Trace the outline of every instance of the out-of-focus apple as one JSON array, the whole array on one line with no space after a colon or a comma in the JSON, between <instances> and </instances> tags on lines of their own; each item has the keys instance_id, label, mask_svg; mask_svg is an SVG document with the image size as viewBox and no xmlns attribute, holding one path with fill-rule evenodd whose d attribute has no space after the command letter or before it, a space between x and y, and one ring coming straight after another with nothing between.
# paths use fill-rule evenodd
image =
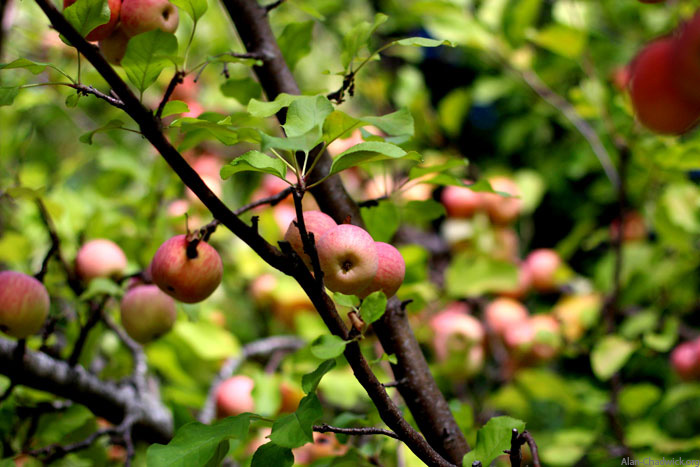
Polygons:
<instances>
[{"instance_id":1,"label":"out-of-focus apple","mask_svg":"<svg viewBox=\"0 0 700 467\"><path fill-rule=\"evenodd\" d=\"M437 314L430 319L430 326L434 334L433 344L437 358L442 361L446 360L451 353L459 352L463 352L474 346L480 346L484 338L484 330L481 322L469 313L469 308L467 304L460 302L456 302L449 305L442 311Z\"/></svg>"},{"instance_id":2,"label":"out-of-focus apple","mask_svg":"<svg viewBox=\"0 0 700 467\"><path fill-rule=\"evenodd\" d=\"M535 332L534 341L532 352L539 359L544 360L548 360L554 357L558 352L561 346L561 327L558 321L550 314L537 314L529 318Z\"/></svg>"},{"instance_id":3,"label":"out-of-focus apple","mask_svg":"<svg viewBox=\"0 0 700 467\"><path fill-rule=\"evenodd\" d=\"M504 335L507 328L527 320L529 315L527 309L519 302L510 298L504 297L498 297L488 304L484 312L486 325L494 332L499 335Z\"/></svg>"},{"instance_id":4,"label":"out-of-focus apple","mask_svg":"<svg viewBox=\"0 0 700 467\"><path fill-rule=\"evenodd\" d=\"M0 331L12 337L23 339L39 331L45 322L49 312L50 301L48 292L43 284L35 278L25 274L14 271L1 271L0 276Z\"/></svg>"},{"instance_id":5,"label":"out-of-focus apple","mask_svg":"<svg viewBox=\"0 0 700 467\"><path fill-rule=\"evenodd\" d=\"M77 274L86 282L98 277L113 277L122 275L127 267L127 259L120 247L112 241L105 239L96 239L87 242L78 251L75 262Z\"/></svg>"},{"instance_id":6,"label":"out-of-focus apple","mask_svg":"<svg viewBox=\"0 0 700 467\"><path fill-rule=\"evenodd\" d=\"M700 339L695 340L682 343L676 346L672 352L670 358L671 364L673 368L680 377L685 380L691 380L700 378Z\"/></svg>"},{"instance_id":7,"label":"out-of-focus apple","mask_svg":"<svg viewBox=\"0 0 700 467\"><path fill-rule=\"evenodd\" d=\"M530 273L533 287L540 292L548 292L556 289L557 283L556 273L562 263L561 259L557 252L551 249L538 249L531 252L525 260L526 266Z\"/></svg>"},{"instance_id":8,"label":"out-of-focus apple","mask_svg":"<svg viewBox=\"0 0 700 467\"><path fill-rule=\"evenodd\" d=\"M465 218L471 217L478 211L485 207L485 199L482 192L473 191L467 187L455 186L446 186L442 193L441 199L448 216L452 217Z\"/></svg>"},{"instance_id":9,"label":"out-of-focus apple","mask_svg":"<svg viewBox=\"0 0 700 467\"><path fill-rule=\"evenodd\" d=\"M176 306L174 300L163 292L155 285L141 285L128 290L121 302L121 319L123 327L131 338L142 344L150 342L170 331L176 319Z\"/></svg>"},{"instance_id":10,"label":"out-of-focus apple","mask_svg":"<svg viewBox=\"0 0 700 467\"><path fill-rule=\"evenodd\" d=\"M255 383L250 377L243 375L236 375L220 383L216 390L216 397L217 417L222 418L238 415L247 412L254 412L255 405L252 393Z\"/></svg>"},{"instance_id":11,"label":"out-of-focus apple","mask_svg":"<svg viewBox=\"0 0 700 467\"><path fill-rule=\"evenodd\" d=\"M295 465L307 465L312 463L319 459L329 457L339 457L344 455L348 449L347 445L340 444L334 433L322 433L314 432L313 437L314 441L298 448L293 449Z\"/></svg>"},{"instance_id":12,"label":"out-of-focus apple","mask_svg":"<svg viewBox=\"0 0 700 467\"><path fill-rule=\"evenodd\" d=\"M302 389L292 383L283 380L280 385L280 391L281 403L278 412L279 414L284 413L294 413L298 407L300 402L305 395Z\"/></svg>"},{"instance_id":13,"label":"out-of-focus apple","mask_svg":"<svg viewBox=\"0 0 700 467\"><path fill-rule=\"evenodd\" d=\"M530 291L532 284L532 280L530 271L525 264L520 264L518 268L518 282L514 289L509 290L499 291L499 295L517 300L523 299Z\"/></svg>"},{"instance_id":14,"label":"out-of-focus apple","mask_svg":"<svg viewBox=\"0 0 700 467\"><path fill-rule=\"evenodd\" d=\"M510 178L503 176L498 176L489 179L492 188L497 191L509 194L512 197L506 197L496 193L483 193L484 204L492 222L496 224L508 224L516 220L520 213L522 206L519 189L516 183Z\"/></svg>"}]
</instances>

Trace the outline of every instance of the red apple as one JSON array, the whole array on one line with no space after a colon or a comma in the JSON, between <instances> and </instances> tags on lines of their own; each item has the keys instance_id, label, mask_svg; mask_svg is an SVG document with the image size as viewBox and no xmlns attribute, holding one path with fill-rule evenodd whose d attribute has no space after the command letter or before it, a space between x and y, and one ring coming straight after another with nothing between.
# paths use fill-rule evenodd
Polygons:
<instances>
[{"instance_id":1,"label":"red apple","mask_svg":"<svg viewBox=\"0 0 700 467\"><path fill-rule=\"evenodd\" d=\"M671 365L681 378L685 380L700 379L700 339L698 340L685 342L676 346L672 352L670 357Z\"/></svg>"},{"instance_id":2,"label":"red apple","mask_svg":"<svg viewBox=\"0 0 700 467\"><path fill-rule=\"evenodd\" d=\"M378 267L376 275L370 284L360 295L360 297L365 297L373 292L381 290L388 297L394 296L404 280L406 267L405 262L401 254L396 248L389 244L381 242L375 242L375 245L378 257Z\"/></svg>"},{"instance_id":3,"label":"red apple","mask_svg":"<svg viewBox=\"0 0 700 467\"><path fill-rule=\"evenodd\" d=\"M557 253L551 249L538 249L531 252L525 260L526 266L530 273L533 287L537 290L543 292L547 292L555 289L557 284L556 277L556 273L562 263L561 259Z\"/></svg>"},{"instance_id":4,"label":"red apple","mask_svg":"<svg viewBox=\"0 0 700 467\"><path fill-rule=\"evenodd\" d=\"M508 224L516 220L519 215L521 210L522 202L518 197L520 194L519 188L512 179L503 176L500 176L489 179L492 188L497 191L509 194L512 197L506 197L496 193L483 193L482 195L486 209L492 222L496 224Z\"/></svg>"},{"instance_id":5,"label":"red apple","mask_svg":"<svg viewBox=\"0 0 700 467\"><path fill-rule=\"evenodd\" d=\"M500 297L488 304L484 312L487 326L496 334L503 335L506 329L510 326L528 319L528 312L524 305L517 301L510 298Z\"/></svg>"},{"instance_id":6,"label":"red apple","mask_svg":"<svg viewBox=\"0 0 700 467\"><path fill-rule=\"evenodd\" d=\"M43 284L35 278L25 274L13 271L1 271L0 276L0 331L15 338L25 338L39 331L47 318L49 311L50 301L48 292Z\"/></svg>"},{"instance_id":7,"label":"red apple","mask_svg":"<svg viewBox=\"0 0 700 467\"><path fill-rule=\"evenodd\" d=\"M300 447L293 450L295 465L308 465L319 459L329 457L341 457L347 452L348 446L340 444L333 433L322 433L314 432L313 435L314 442Z\"/></svg>"},{"instance_id":8,"label":"red apple","mask_svg":"<svg viewBox=\"0 0 700 467\"><path fill-rule=\"evenodd\" d=\"M680 91L677 87L676 78L680 72L672 68L673 55L677 44L675 38L669 37L657 40L647 45L638 55L635 59L632 66L632 77L630 83L630 95L637 118L645 126L656 133L673 134L682 134L694 127L700 118L700 102L694 101Z\"/></svg>"},{"instance_id":9,"label":"red apple","mask_svg":"<svg viewBox=\"0 0 700 467\"><path fill-rule=\"evenodd\" d=\"M178 12L175 6L167 0L123 0L121 8L121 28L128 37L132 37L139 34L157 29L160 29L165 32L172 33L177 29L179 18Z\"/></svg>"},{"instance_id":10,"label":"red apple","mask_svg":"<svg viewBox=\"0 0 700 467\"><path fill-rule=\"evenodd\" d=\"M694 17L685 23L680 29L680 33L677 38L675 46L672 53L672 75L679 90L689 98L696 102L700 101L700 90L698 84L700 80L700 42L700 10L695 13Z\"/></svg>"},{"instance_id":11,"label":"red apple","mask_svg":"<svg viewBox=\"0 0 700 467\"><path fill-rule=\"evenodd\" d=\"M305 394L301 388L287 381L282 381L280 384L280 396L281 400L280 407L277 414L284 413L292 413L296 411Z\"/></svg>"},{"instance_id":12,"label":"red apple","mask_svg":"<svg viewBox=\"0 0 700 467\"><path fill-rule=\"evenodd\" d=\"M188 241L185 235L178 235L164 242L156 252L152 261L153 282L164 292L178 300L187 303L194 303L202 301L214 292L221 282L223 274L223 266L221 258L216 250L206 242L200 241L196 247L197 257L189 258L187 254Z\"/></svg>"},{"instance_id":13,"label":"red apple","mask_svg":"<svg viewBox=\"0 0 700 467\"><path fill-rule=\"evenodd\" d=\"M452 217L467 218L471 217L485 206L485 201L483 193L473 191L467 187L455 186L448 186L443 190L441 199L448 216Z\"/></svg>"},{"instance_id":14,"label":"red apple","mask_svg":"<svg viewBox=\"0 0 700 467\"><path fill-rule=\"evenodd\" d=\"M328 230L317 243L317 247L321 268L323 272L326 287L332 291L352 295L359 294L370 285L378 271L378 256L374 240L366 231L359 227L348 224L343 224Z\"/></svg>"},{"instance_id":15,"label":"red apple","mask_svg":"<svg viewBox=\"0 0 700 467\"><path fill-rule=\"evenodd\" d=\"M236 375L220 383L216 390L216 396L217 416L221 418L238 415L247 412L254 412L255 405L252 393L254 386L254 381L250 377L242 375Z\"/></svg>"},{"instance_id":16,"label":"red apple","mask_svg":"<svg viewBox=\"0 0 700 467\"><path fill-rule=\"evenodd\" d=\"M122 4L121 0L108 0L108 4L110 11L110 17L108 22L99 26L98 26L88 33L85 38L89 41L100 41L110 36L117 26L119 20L121 5ZM76 0L64 0L63 3L64 9L75 3Z\"/></svg>"},{"instance_id":17,"label":"red apple","mask_svg":"<svg viewBox=\"0 0 700 467\"><path fill-rule=\"evenodd\" d=\"M128 290L121 302L121 320L123 326L130 337L141 344L147 343L170 331L176 319L176 306L174 300L163 292L155 285L141 285Z\"/></svg>"},{"instance_id":18,"label":"red apple","mask_svg":"<svg viewBox=\"0 0 700 467\"><path fill-rule=\"evenodd\" d=\"M118 26L109 36L99 41L99 47L102 54L108 62L114 65L120 65L126 51L129 39Z\"/></svg>"},{"instance_id":19,"label":"red apple","mask_svg":"<svg viewBox=\"0 0 700 467\"><path fill-rule=\"evenodd\" d=\"M320 238L329 230L337 226L336 222L328 215L320 211L305 211L303 215L305 226L308 233L313 233L316 244L318 243ZM295 215L294 221L289 223L284 239L290 243L292 247L302 259L308 267L311 267L311 259L304 251L303 244L300 232L295 223L297 219Z\"/></svg>"},{"instance_id":20,"label":"red apple","mask_svg":"<svg viewBox=\"0 0 700 467\"><path fill-rule=\"evenodd\" d=\"M75 262L77 274L86 282L98 277L110 277L121 276L124 272L127 266L127 259L120 247L112 241L105 239L97 239L86 242L78 251Z\"/></svg>"},{"instance_id":21,"label":"red apple","mask_svg":"<svg viewBox=\"0 0 700 467\"><path fill-rule=\"evenodd\" d=\"M480 321L473 316L469 314L469 306L461 302L457 302L447 306L445 309L434 316L430 320L430 326L434 333L433 344L438 360L443 361L447 359L450 354L456 351L465 350L474 346L480 346L483 341L484 335L484 330Z\"/></svg>"},{"instance_id":22,"label":"red apple","mask_svg":"<svg viewBox=\"0 0 700 467\"><path fill-rule=\"evenodd\" d=\"M525 319L511 324L506 327L503 334L503 340L508 348L519 353L526 353L531 350L536 333L532 321L529 319Z\"/></svg>"}]
</instances>

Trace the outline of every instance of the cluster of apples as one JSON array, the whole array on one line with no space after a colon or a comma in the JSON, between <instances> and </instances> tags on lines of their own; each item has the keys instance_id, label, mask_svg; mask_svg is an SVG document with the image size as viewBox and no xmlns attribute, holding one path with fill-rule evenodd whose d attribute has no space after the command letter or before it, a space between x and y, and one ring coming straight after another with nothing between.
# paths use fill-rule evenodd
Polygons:
<instances>
[{"instance_id":1,"label":"cluster of apples","mask_svg":"<svg viewBox=\"0 0 700 467\"><path fill-rule=\"evenodd\" d=\"M488 180L494 190L509 194L509 198L496 193L477 192L463 186L447 186L442 192L442 202L449 217L456 218L469 218L480 211L486 212L493 223L497 225L507 225L516 220L520 214L522 206L518 185L510 178L505 176L496 176Z\"/></svg>"},{"instance_id":2,"label":"cluster of apples","mask_svg":"<svg viewBox=\"0 0 700 467\"><path fill-rule=\"evenodd\" d=\"M671 354L670 358L672 367L681 378L685 380L700 380L700 337L696 339L682 343L675 347Z\"/></svg>"},{"instance_id":3,"label":"cluster of apples","mask_svg":"<svg viewBox=\"0 0 700 467\"><path fill-rule=\"evenodd\" d=\"M177 29L179 18L178 12L174 5L166 0L107 0L110 11L110 17L108 22L97 27L85 35L88 41L98 41L102 53L109 62L118 65L125 54L128 42L131 38L139 34L158 29L171 33ZM63 0L64 9L74 4L77 0Z\"/></svg>"},{"instance_id":4,"label":"cluster of apples","mask_svg":"<svg viewBox=\"0 0 700 467\"><path fill-rule=\"evenodd\" d=\"M393 296L402 284L405 274L405 262L399 251L393 246L383 242L375 242L369 233L362 228L349 224L338 225L331 217L319 211L307 211L303 214L306 231L313 234L326 287L332 291L363 298L373 292L382 290L387 297ZM312 259L305 253L300 232L295 220L289 224L285 238L310 269Z\"/></svg>"},{"instance_id":5,"label":"cluster of apples","mask_svg":"<svg viewBox=\"0 0 700 467\"><path fill-rule=\"evenodd\" d=\"M671 35L657 39L644 47L627 67L629 81L627 85L636 116L643 125L655 132L665 134L682 134L693 128L700 120L700 43L700 10L690 20L683 24Z\"/></svg>"}]
</instances>

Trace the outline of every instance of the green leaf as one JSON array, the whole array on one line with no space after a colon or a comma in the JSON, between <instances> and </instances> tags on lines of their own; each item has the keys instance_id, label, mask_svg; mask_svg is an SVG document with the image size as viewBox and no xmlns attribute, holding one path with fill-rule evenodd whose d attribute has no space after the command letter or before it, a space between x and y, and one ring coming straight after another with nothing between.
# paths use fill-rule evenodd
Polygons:
<instances>
[{"instance_id":1,"label":"green leaf","mask_svg":"<svg viewBox=\"0 0 700 467\"><path fill-rule=\"evenodd\" d=\"M436 47L444 45L451 47L455 47L455 44L447 40L441 40L433 39L422 37L409 37L411 38L406 38L395 41L394 44L405 46L424 47Z\"/></svg>"},{"instance_id":2,"label":"green leaf","mask_svg":"<svg viewBox=\"0 0 700 467\"><path fill-rule=\"evenodd\" d=\"M473 450L465 455L463 459L463 466L470 467L474 461L479 461L485 466L489 466L498 457L503 455L503 451L510 448L510 443L513 429L517 429L520 434L525 430L525 422L507 416L493 417L477 433L476 440L476 444Z\"/></svg>"},{"instance_id":3,"label":"green leaf","mask_svg":"<svg viewBox=\"0 0 700 467\"><path fill-rule=\"evenodd\" d=\"M0 106L7 106L11 105L18 94L20 88L17 86L0 86Z\"/></svg>"},{"instance_id":4,"label":"green leaf","mask_svg":"<svg viewBox=\"0 0 700 467\"><path fill-rule=\"evenodd\" d=\"M444 173L457 169L462 172L469 164L468 160L459 158L453 158L442 164L427 166L413 166L409 172L409 179L411 180L422 177L429 174Z\"/></svg>"},{"instance_id":5,"label":"green leaf","mask_svg":"<svg viewBox=\"0 0 700 467\"><path fill-rule=\"evenodd\" d=\"M389 135L396 136L414 136L414 120L412 115L408 109L403 108L399 110L382 116L370 116L362 117L362 121L375 126Z\"/></svg>"},{"instance_id":6,"label":"green leaf","mask_svg":"<svg viewBox=\"0 0 700 467\"><path fill-rule=\"evenodd\" d=\"M320 126L316 126L307 133L297 136L287 138L270 136L260 131L261 141L261 150L266 151L271 148L285 150L294 152L297 151L302 151L307 153L321 142L322 131Z\"/></svg>"},{"instance_id":7,"label":"green leaf","mask_svg":"<svg viewBox=\"0 0 700 467\"><path fill-rule=\"evenodd\" d=\"M590 358L593 371L597 378L601 380L607 380L623 367L638 346L637 344L629 341L617 335L610 335L604 337L598 341L592 350Z\"/></svg>"},{"instance_id":8,"label":"green leaf","mask_svg":"<svg viewBox=\"0 0 700 467\"><path fill-rule=\"evenodd\" d=\"M301 400L298 408L295 413L283 417L275 421L272 427L272 431L270 437L271 441L280 446L288 448L295 448L313 441L313 424L323 415L323 409L315 393L310 393Z\"/></svg>"},{"instance_id":9,"label":"green leaf","mask_svg":"<svg viewBox=\"0 0 700 467\"><path fill-rule=\"evenodd\" d=\"M4 195L5 194L15 199L21 199L36 200L40 198L45 190L43 189L32 189L28 187L19 186L17 187L11 187L4 191Z\"/></svg>"},{"instance_id":10,"label":"green leaf","mask_svg":"<svg viewBox=\"0 0 700 467\"><path fill-rule=\"evenodd\" d=\"M560 24L553 24L541 30L530 39L541 47L568 58L574 59L580 56L585 48L587 39L586 32Z\"/></svg>"},{"instance_id":11,"label":"green leaf","mask_svg":"<svg viewBox=\"0 0 700 467\"><path fill-rule=\"evenodd\" d=\"M361 317L368 325L375 322L382 317L386 310L387 302L387 298L383 291L376 291L367 296L362 302L360 309L360 313Z\"/></svg>"},{"instance_id":12,"label":"green leaf","mask_svg":"<svg viewBox=\"0 0 700 467\"><path fill-rule=\"evenodd\" d=\"M354 307L359 306L360 300L357 296L353 295L346 295L338 292L334 292L333 297L335 303L341 306L350 307Z\"/></svg>"},{"instance_id":13,"label":"green leaf","mask_svg":"<svg viewBox=\"0 0 700 467\"><path fill-rule=\"evenodd\" d=\"M662 390L653 384L647 383L642 383L633 385L627 386L620 391L618 398L619 409L622 414L631 417L637 417L643 415L646 411L655 406L662 396Z\"/></svg>"},{"instance_id":14,"label":"green leaf","mask_svg":"<svg viewBox=\"0 0 700 467\"><path fill-rule=\"evenodd\" d=\"M252 458L251 467L267 467L271 466L290 467L294 465L294 456L290 448L283 447L271 442L268 442L257 449Z\"/></svg>"},{"instance_id":15,"label":"green leaf","mask_svg":"<svg viewBox=\"0 0 700 467\"><path fill-rule=\"evenodd\" d=\"M305 393L309 394L315 391L324 375L334 368L336 365L335 359L330 359L321 363L313 372L306 374L302 377L302 388Z\"/></svg>"},{"instance_id":16,"label":"green leaf","mask_svg":"<svg viewBox=\"0 0 700 467\"><path fill-rule=\"evenodd\" d=\"M364 163L392 159L408 158L414 160L421 160L421 156L414 152L408 153L399 147L393 144L385 142L372 141L358 144L350 148L339 155L333 160L330 172L331 175Z\"/></svg>"},{"instance_id":17,"label":"green leaf","mask_svg":"<svg viewBox=\"0 0 700 467\"><path fill-rule=\"evenodd\" d=\"M372 33L382 24L388 20L387 16L377 12L373 23L365 22L361 22L351 29L343 38L343 50L341 54L341 59L343 67L347 70L349 66L358 55L361 50L366 46Z\"/></svg>"},{"instance_id":18,"label":"green leaf","mask_svg":"<svg viewBox=\"0 0 700 467\"><path fill-rule=\"evenodd\" d=\"M196 357L208 361L226 358L237 355L240 351L240 346L234 335L218 326L206 321L202 320L197 322L181 321L177 321L173 329L172 334L185 344L188 348L188 350L194 353Z\"/></svg>"},{"instance_id":19,"label":"green leaf","mask_svg":"<svg viewBox=\"0 0 700 467\"><path fill-rule=\"evenodd\" d=\"M446 274L446 285L448 294L453 297L465 298L491 292L496 292L513 289L517 285L518 277L518 268L510 262L497 260L486 256L459 255L451 263Z\"/></svg>"},{"instance_id":20,"label":"green leaf","mask_svg":"<svg viewBox=\"0 0 700 467\"><path fill-rule=\"evenodd\" d=\"M207 4L207 0L171 0L171 2L181 10L184 10L193 20L196 23L207 10L208 6Z\"/></svg>"},{"instance_id":21,"label":"green leaf","mask_svg":"<svg viewBox=\"0 0 700 467\"><path fill-rule=\"evenodd\" d=\"M0 70L5 69L16 69L20 68L25 69L29 71L35 75L42 73L51 64L32 61L25 58L20 58L6 64L0 64Z\"/></svg>"},{"instance_id":22,"label":"green leaf","mask_svg":"<svg viewBox=\"0 0 700 467\"><path fill-rule=\"evenodd\" d=\"M314 21L305 21L307 22L288 23L285 27L282 33L277 40L281 51L290 70L294 70L299 60L308 54L311 50L311 44L313 37L313 33Z\"/></svg>"},{"instance_id":23,"label":"green leaf","mask_svg":"<svg viewBox=\"0 0 700 467\"><path fill-rule=\"evenodd\" d=\"M314 96L312 97L304 97L295 100L289 105L285 121L284 128L288 138L292 138L304 135L308 133L316 127L321 128L327 116L333 112L333 107L329 100L324 96Z\"/></svg>"},{"instance_id":24,"label":"green leaf","mask_svg":"<svg viewBox=\"0 0 700 467\"><path fill-rule=\"evenodd\" d=\"M161 116L166 117L172 115L185 113L189 112L189 107L185 102L178 100L169 100L165 105L162 112Z\"/></svg>"},{"instance_id":25,"label":"green leaf","mask_svg":"<svg viewBox=\"0 0 700 467\"><path fill-rule=\"evenodd\" d=\"M261 140L259 131L251 128L234 128L224 122L225 120L217 122L203 119L207 114L205 113L196 118L185 117L177 120L171 124L171 127L180 127L182 132L187 134L194 133L199 133L201 139L210 139L209 137L215 138L222 143L226 145L233 145L244 141L246 142L259 143Z\"/></svg>"},{"instance_id":26,"label":"green leaf","mask_svg":"<svg viewBox=\"0 0 700 467\"><path fill-rule=\"evenodd\" d=\"M397 206L390 200L382 200L375 206L361 207L361 215L363 220L369 233L376 241L389 242L397 231L400 224L400 214Z\"/></svg>"},{"instance_id":27,"label":"green leaf","mask_svg":"<svg viewBox=\"0 0 700 467\"><path fill-rule=\"evenodd\" d=\"M102 295L107 295L115 297L121 296L122 290L118 284L111 279L98 277L90 281L86 290L81 294L80 299L83 300L87 300Z\"/></svg>"},{"instance_id":28,"label":"green leaf","mask_svg":"<svg viewBox=\"0 0 700 467\"><path fill-rule=\"evenodd\" d=\"M63 10L63 14L66 19L82 36L86 35L98 26L105 24L110 20L110 9L107 0L77 0L76 2Z\"/></svg>"},{"instance_id":29,"label":"green leaf","mask_svg":"<svg viewBox=\"0 0 700 467\"><path fill-rule=\"evenodd\" d=\"M359 128L363 123L362 121L338 110L336 110L329 114L323 124L323 140L328 144L338 138Z\"/></svg>"},{"instance_id":30,"label":"green leaf","mask_svg":"<svg viewBox=\"0 0 700 467\"><path fill-rule=\"evenodd\" d=\"M147 467L179 467L202 466L206 465L220 456L219 446L223 442L230 439L245 439L248 431L250 420L250 414L242 414L237 416L224 419L211 425L207 425L197 422L190 422L181 427L176 433L174 437L167 445L153 444L147 450L146 459Z\"/></svg>"},{"instance_id":31,"label":"green leaf","mask_svg":"<svg viewBox=\"0 0 700 467\"><path fill-rule=\"evenodd\" d=\"M318 358L323 359L332 359L341 355L345 349L347 342L337 336L329 334L325 334L320 336L312 342L311 349L311 353Z\"/></svg>"},{"instance_id":32,"label":"green leaf","mask_svg":"<svg viewBox=\"0 0 700 467\"><path fill-rule=\"evenodd\" d=\"M512 44L516 45L521 45L525 38L528 28L532 27L537 19L542 5L542 0L519 0L511 7L506 9L503 20L503 27L505 35Z\"/></svg>"},{"instance_id":33,"label":"green leaf","mask_svg":"<svg viewBox=\"0 0 700 467\"><path fill-rule=\"evenodd\" d=\"M175 35L157 29L136 36L130 39L127 48L125 55L122 61L122 66L131 82L141 93L154 83L164 68L175 63L178 49L178 44Z\"/></svg>"},{"instance_id":34,"label":"green leaf","mask_svg":"<svg viewBox=\"0 0 700 467\"><path fill-rule=\"evenodd\" d=\"M79 140L84 143L91 145L93 142L93 138L96 133L111 130L116 128L120 128L124 123L120 120L115 119L110 121L106 124L96 129L84 134L80 136Z\"/></svg>"},{"instance_id":35,"label":"green leaf","mask_svg":"<svg viewBox=\"0 0 700 467\"><path fill-rule=\"evenodd\" d=\"M77 93L75 93L68 96L67 97L65 101L65 105L69 108L75 108L77 105L80 99L81 95Z\"/></svg>"},{"instance_id":36,"label":"green leaf","mask_svg":"<svg viewBox=\"0 0 700 467\"><path fill-rule=\"evenodd\" d=\"M280 110L285 107L287 107L295 100L305 96L292 95L284 93L280 93L273 102L266 102L255 99L251 99L248 104L247 111L251 116L261 118L269 117L276 114Z\"/></svg>"},{"instance_id":37,"label":"green leaf","mask_svg":"<svg viewBox=\"0 0 700 467\"><path fill-rule=\"evenodd\" d=\"M432 199L422 201L418 200L409 201L402 209L401 215L407 222L418 223L430 222L446 215L446 212L443 204Z\"/></svg>"},{"instance_id":38,"label":"green leaf","mask_svg":"<svg viewBox=\"0 0 700 467\"><path fill-rule=\"evenodd\" d=\"M221 178L226 179L239 172L258 172L271 174L284 179L286 174L286 165L280 159L271 157L265 154L255 150L251 150L238 157L223 167L220 172Z\"/></svg>"},{"instance_id":39,"label":"green leaf","mask_svg":"<svg viewBox=\"0 0 700 467\"><path fill-rule=\"evenodd\" d=\"M244 78L240 79L228 79L219 87L224 96L233 98L241 104L244 105L248 105L251 99L260 97L262 93L262 89L259 83L251 78Z\"/></svg>"}]
</instances>

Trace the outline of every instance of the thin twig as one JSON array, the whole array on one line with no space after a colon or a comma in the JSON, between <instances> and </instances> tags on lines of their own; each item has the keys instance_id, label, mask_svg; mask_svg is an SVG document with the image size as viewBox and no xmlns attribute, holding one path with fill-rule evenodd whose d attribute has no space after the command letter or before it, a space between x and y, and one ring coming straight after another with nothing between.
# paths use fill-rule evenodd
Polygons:
<instances>
[{"instance_id":1,"label":"thin twig","mask_svg":"<svg viewBox=\"0 0 700 467\"><path fill-rule=\"evenodd\" d=\"M103 320L106 326L115 333L130 351L132 355L133 363L133 369L132 376L133 382L137 390L141 393L146 392L146 382L147 364L145 354L141 345L134 341L121 327L116 324L108 314L103 314Z\"/></svg>"},{"instance_id":2,"label":"thin twig","mask_svg":"<svg viewBox=\"0 0 700 467\"><path fill-rule=\"evenodd\" d=\"M396 439L399 437L392 431L385 429L373 427L351 428L346 428L330 426L326 424L313 426L313 431L321 433L329 433L329 432L341 434L362 436L367 435L384 435Z\"/></svg>"},{"instance_id":3,"label":"thin twig","mask_svg":"<svg viewBox=\"0 0 700 467\"><path fill-rule=\"evenodd\" d=\"M530 433L526 429L519 437L524 438L530 450L532 456L533 462L533 467L541 467L541 464L537 445L534 439Z\"/></svg>"},{"instance_id":4,"label":"thin twig","mask_svg":"<svg viewBox=\"0 0 700 467\"><path fill-rule=\"evenodd\" d=\"M78 84L72 84L66 83L65 85L72 88L77 90L79 94L86 95L93 95L100 99L104 100L113 106L122 109L126 108L124 104L121 100L110 95L105 94L99 91L90 85Z\"/></svg>"},{"instance_id":5,"label":"thin twig","mask_svg":"<svg viewBox=\"0 0 700 467\"><path fill-rule=\"evenodd\" d=\"M88 319L85 324L81 329L79 336L75 344L72 352L68 360L68 364L72 366L76 365L80 358L81 353L90 331L103 317L103 309L109 299L109 296L104 296L101 301L98 302L93 300L90 302L89 315Z\"/></svg>"},{"instance_id":6,"label":"thin twig","mask_svg":"<svg viewBox=\"0 0 700 467\"><path fill-rule=\"evenodd\" d=\"M281 191L277 194L254 201L239 208L234 210L234 214L239 216L244 213L259 206L267 204L274 206L278 204L289 196L293 192L293 187L290 186Z\"/></svg>"},{"instance_id":7,"label":"thin twig","mask_svg":"<svg viewBox=\"0 0 700 467\"><path fill-rule=\"evenodd\" d=\"M182 83L185 75L184 71L176 71L167 88L162 99L161 100L156 112L155 117L159 119L161 118L163 111L165 106L169 100L177 85Z\"/></svg>"},{"instance_id":8,"label":"thin twig","mask_svg":"<svg viewBox=\"0 0 700 467\"><path fill-rule=\"evenodd\" d=\"M286 1L284 0L276 0L276 1L270 4L266 5L264 7L267 13L278 7L283 3Z\"/></svg>"}]
</instances>

